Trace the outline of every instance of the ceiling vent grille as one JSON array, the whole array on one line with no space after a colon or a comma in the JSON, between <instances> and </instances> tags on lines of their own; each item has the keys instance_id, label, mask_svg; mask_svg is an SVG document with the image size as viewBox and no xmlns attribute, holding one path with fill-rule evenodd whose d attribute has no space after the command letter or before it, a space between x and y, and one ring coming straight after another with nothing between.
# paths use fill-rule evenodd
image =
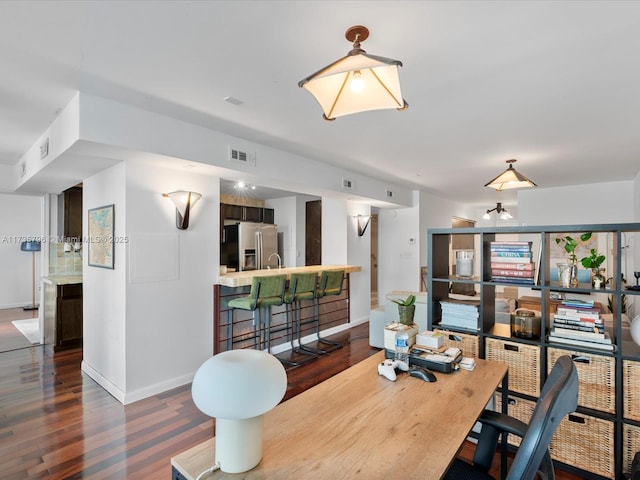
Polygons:
<instances>
[{"instance_id":1,"label":"ceiling vent grille","mask_svg":"<svg viewBox=\"0 0 640 480\"><path fill-rule=\"evenodd\" d=\"M392 190L388 189L386 191L386 197L389 198L393 198L394 196L394 192Z\"/></svg>"},{"instance_id":2,"label":"ceiling vent grille","mask_svg":"<svg viewBox=\"0 0 640 480\"><path fill-rule=\"evenodd\" d=\"M342 188L346 190L352 190L353 188L353 183L352 181L348 179L343 177L342 180Z\"/></svg>"},{"instance_id":3,"label":"ceiling vent grille","mask_svg":"<svg viewBox=\"0 0 640 480\"><path fill-rule=\"evenodd\" d=\"M229 146L229 159L234 162L241 163L247 165L255 166L255 156L245 151Z\"/></svg>"}]
</instances>

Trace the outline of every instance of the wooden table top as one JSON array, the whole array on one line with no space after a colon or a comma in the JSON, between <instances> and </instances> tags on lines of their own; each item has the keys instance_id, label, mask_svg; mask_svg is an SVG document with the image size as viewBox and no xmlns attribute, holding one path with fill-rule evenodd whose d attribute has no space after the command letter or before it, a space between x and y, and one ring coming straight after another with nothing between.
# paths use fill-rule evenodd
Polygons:
<instances>
[{"instance_id":1,"label":"wooden table top","mask_svg":"<svg viewBox=\"0 0 640 480\"><path fill-rule=\"evenodd\" d=\"M377 365L385 358L382 351L281 404L264 416L263 455L261 463L251 471L241 474L226 474L219 471L206 475L204 479L220 479L235 478L268 480L361 478L369 480L393 478L414 479L437 479L442 477L482 411L507 372L506 365L479 359L473 372L462 370L448 374L436 373L438 382L427 383L402 372L394 383L377 374ZM171 459L172 465L188 479L194 479L200 472L213 465L215 437Z\"/></svg>"},{"instance_id":2,"label":"wooden table top","mask_svg":"<svg viewBox=\"0 0 640 480\"><path fill-rule=\"evenodd\" d=\"M252 279L256 276L266 276L284 274L288 277L293 273L308 273L315 272L319 274L323 271L330 270L344 270L348 273L362 271L362 266L346 265L317 265L313 266L289 267L280 269L276 268L257 270L252 270L237 272L233 272L219 275L217 283L224 286L231 287L238 287L251 285Z\"/></svg>"}]
</instances>

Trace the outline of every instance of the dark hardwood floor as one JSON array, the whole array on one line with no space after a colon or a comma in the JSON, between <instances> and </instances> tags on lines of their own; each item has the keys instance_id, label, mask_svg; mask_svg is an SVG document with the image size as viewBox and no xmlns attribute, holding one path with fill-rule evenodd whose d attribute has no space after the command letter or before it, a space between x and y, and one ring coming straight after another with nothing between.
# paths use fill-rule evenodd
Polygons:
<instances>
[{"instance_id":1,"label":"dark hardwood floor","mask_svg":"<svg viewBox=\"0 0 640 480\"><path fill-rule=\"evenodd\" d=\"M20 320L38 317L38 310L24 310L21 308L12 308L10 309L0 309L0 352L4 352L19 349L31 347L31 343L27 339L11 322L15 320Z\"/></svg>"},{"instance_id":2,"label":"dark hardwood floor","mask_svg":"<svg viewBox=\"0 0 640 480\"><path fill-rule=\"evenodd\" d=\"M170 479L170 457L211 437L214 431L214 421L200 412L193 403L188 385L124 406L79 370L83 352L79 349L50 355L42 346L0 352L0 478L5 480L30 479ZM331 337L345 342L345 347L304 366L288 370L288 388L285 399L292 397L377 352L368 345L368 323ZM473 449L471 444L463 446L461 456L469 458ZM558 480L571 480L579 478L558 472Z\"/></svg>"}]
</instances>

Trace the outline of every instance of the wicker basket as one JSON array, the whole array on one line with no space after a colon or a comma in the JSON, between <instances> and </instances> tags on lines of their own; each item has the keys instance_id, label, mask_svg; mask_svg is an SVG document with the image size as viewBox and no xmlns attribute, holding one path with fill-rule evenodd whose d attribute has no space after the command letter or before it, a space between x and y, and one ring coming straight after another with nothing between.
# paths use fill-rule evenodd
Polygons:
<instances>
[{"instance_id":1,"label":"wicker basket","mask_svg":"<svg viewBox=\"0 0 640 480\"><path fill-rule=\"evenodd\" d=\"M623 360L623 410L624 418L640 421L640 399L638 394L640 387L640 362L627 360Z\"/></svg>"},{"instance_id":2,"label":"wicker basket","mask_svg":"<svg viewBox=\"0 0 640 480\"><path fill-rule=\"evenodd\" d=\"M574 359L574 363L577 369L579 381L579 389L578 404L584 407L615 414L615 358L601 355L554 348L548 348L548 370L550 370L560 356L567 355Z\"/></svg>"},{"instance_id":3,"label":"wicker basket","mask_svg":"<svg viewBox=\"0 0 640 480\"><path fill-rule=\"evenodd\" d=\"M462 351L462 355L465 357L478 358L479 352L479 340L478 336L445 330L439 330L444 336L444 344L447 348L452 347L458 348Z\"/></svg>"},{"instance_id":4,"label":"wicker basket","mask_svg":"<svg viewBox=\"0 0 640 480\"><path fill-rule=\"evenodd\" d=\"M490 338L486 338L486 359L509 365L509 390L520 393L533 396L539 396L540 390L540 347L538 346Z\"/></svg>"},{"instance_id":5,"label":"wicker basket","mask_svg":"<svg viewBox=\"0 0 640 480\"><path fill-rule=\"evenodd\" d=\"M640 427L627 424L623 424L623 454L622 473L630 473L632 462L636 452L640 451Z\"/></svg>"},{"instance_id":6,"label":"wicker basket","mask_svg":"<svg viewBox=\"0 0 640 480\"><path fill-rule=\"evenodd\" d=\"M558 427L549 447L551 454L554 459L577 468L597 474L607 478L614 478L615 467L614 454L614 426L612 422L581 414L571 414L564 418Z\"/></svg>"},{"instance_id":7,"label":"wicker basket","mask_svg":"<svg viewBox=\"0 0 640 480\"><path fill-rule=\"evenodd\" d=\"M528 424L537 403L521 398L509 396L508 401L507 414L510 416ZM507 442L512 445L519 446L521 442L521 437L509 433ZM502 396L499 392L495 397L496 406L495 411L502 412Z\"/></svg>"}]
</instances>

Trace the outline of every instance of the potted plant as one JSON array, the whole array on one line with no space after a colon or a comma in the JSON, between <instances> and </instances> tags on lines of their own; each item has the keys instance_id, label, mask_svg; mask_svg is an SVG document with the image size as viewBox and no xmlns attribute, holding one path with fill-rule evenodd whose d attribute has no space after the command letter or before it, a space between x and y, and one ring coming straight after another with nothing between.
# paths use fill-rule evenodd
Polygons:
<instances>
[{"instance_id":1,"label":"potted plant","mask_svg":"<svg viewBox=\"0 0 640 480\"><path fill-rule=\"evenodd\" d=\"M415 312L415 305L416 295L411 294L404 300L398 299L392 301L398 305L399 321L403 324L412 326Z\"/></svg>"},{"instance_id":2,"label":"potted plant","mask_svg":"<svg viewBox=\"0 0 640 480\"><path fill-rule=\"evenodd\" d=\"M569 254L570 274L570 286L574 287L578 287L577 264L577 257L574 250L579 246L579 242L587 242L591 237L593 232L586 232L580 235L579 240L577 240L570 236L566 236L555 239L557 244L564 243L564 250Z\"/></svg>"},{"instance_id":3,"label":"potted plant","mask_svg":"<svg viewBox=\"0 0 640 480\"><path fill-rule=\"evenodd\" d=\"M590 255L581 259L581 262L584 268L591 269L592 273L591 281L594 288L604 288L606 283L606 279L603 274L600 268L606 257L603 255L598 253L596 249L592 248L590 251Z\"/></svg>"}]
</instances>

